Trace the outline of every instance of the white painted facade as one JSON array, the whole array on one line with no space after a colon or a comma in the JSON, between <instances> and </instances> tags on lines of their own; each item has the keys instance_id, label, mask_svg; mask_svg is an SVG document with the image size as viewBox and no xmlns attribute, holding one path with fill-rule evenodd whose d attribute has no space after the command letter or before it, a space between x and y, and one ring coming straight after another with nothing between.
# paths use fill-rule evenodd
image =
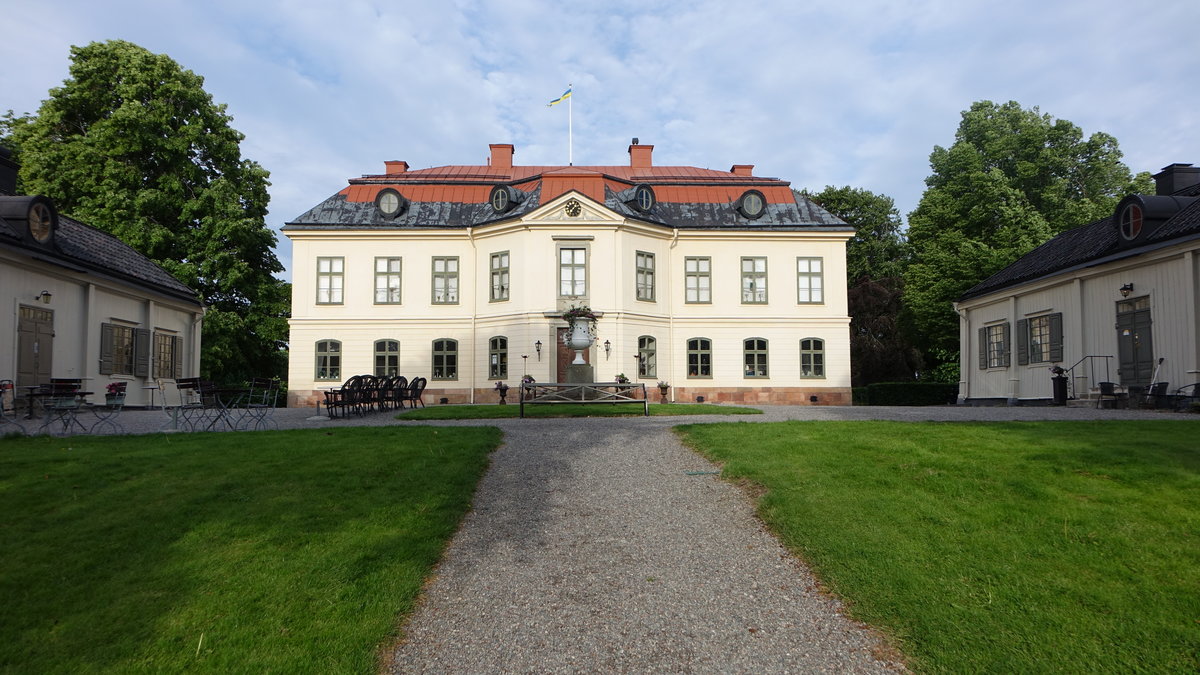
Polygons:
<instances>
[{"instance_id":1,"label":"white painted facade","mask_svg":"<svg viewBox=\"0 0 1200 675\"><path fill-rule=\"evenodd\" d=\"M290 328L289 405L311 405L321 400L321 389L340 382L316 379L316 343L330 339L341 342L340 380L374 370L374 343L379 340L399 340L399 373L429 378L426 401L495 402L489 370L489 339L501 335L508 339L507 383L514 386L526 372L541 383L557 380L557 330L567 325L557 314L573 305L586 304L599 314L596 342L588 351L597 381L611 381L620 373L647 384L657 400L656 382L670 382L672 399L691 402L697 396L724 401L850 404L849 322L846 296L845 245L853 232L844 227L782 230L684 229L660 226L625 217L573 190L518 218L466 229L285 228L293 247L293 304ZM559 295L558 248L586 249L587 295L568 299ZM431 261L434 257L456 256L460 264L460 298L452 305L432 303ZM374 298L375 258L402 257L401 305L376 304ZM317 304L317 260L320 256L344 259L343 304ZM767 258L767 304L742 304L740 264L744 255ZM711 303L685 302L684 259L690 256L711 257ZM814 304L798 303L797 257L822 259L824 302ZM458 374L454 380L434 380L431 370L432 341L447 338L458 341ZM768 341L768 377L747 379L743 371L743 340L759 337ZM712 341L712 377L688 377L687 340L702 337ZM489 256L509 252L510 290L507 301L490 300ZM824 344L824 377L804 378L800 371L800 340L818 337ZM653 253L656 267L654 301L638 300L635 280L637 252ZM637 378L638 339L643 335L656 339L657 372ZM567 215L567 202L583 205L578 215ZM542 343L540 358L534 344Z\"/></svg>"},{"instance_id":2,"label":"white painted facade","mask_svg":"<svg viewBox=\"0 0 1200 675\"><path fill-rule=\"evenodd\" d=\"M1195 237L1142 254L1064 272L956 303L960 318L961 365L960 402L988 401L1014 403L1051 399L1052 393L1050 366L1057 365L1070 370L1071 392L1078 399L1096 395L1101 381L1113 382L1124 387L1145 385L1144 378L1121 372L1118 345L1120 331L1116 322L1120 304L1144 299L1152 321L1150 346L1153 361L1163 358L1156 382L1167 382L1169 391L1200 380L1200 240ZM1033 362L1022 365L1014 356L1006 367L979 367L980 327L1009 323L1012 331L1011 349L1016 345L1018 320L1062 313L1062 359L1054 362ZM1125 297L1120 289L1132 285Z\"/></svg>"}]
</instances>

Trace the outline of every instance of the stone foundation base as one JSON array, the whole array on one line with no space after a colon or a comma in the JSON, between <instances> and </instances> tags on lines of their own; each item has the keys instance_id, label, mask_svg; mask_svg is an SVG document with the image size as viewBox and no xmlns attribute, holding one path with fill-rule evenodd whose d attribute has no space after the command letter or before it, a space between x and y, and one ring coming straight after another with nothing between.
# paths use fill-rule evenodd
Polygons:
<instances>
[{"instance_id":1,"label":"stone foundation base","mask_svg":"<svg viewBox=\"0 0 1200 675\"><path fill-rule=\"evenodd\" d=\"M851 405L851 392L849 388L752 387L725 388L724 387L672 387L668 394L668 401L683 403L694 403L697 396L703 396L705 402L756 405ZM446 398L448 404L463 404L471 402L471 391L467 389L426 388L421 399L428 406L439 405L442 398ZM323 390L290 390L287 397L288 407L323 407L324 394ZM499 394L491 387L474 389L474 403L479 404L498 404ZM652 403L659 403L662 399L657 387L649 386L645 389ZM517 404L520 388L510 387L507 398L508 404Z\"/></svg>"},{"instance_id":2,"label":"stone foundation base","mask_svg":"<svg viewBox=\"0 0 1200 675\"><path fill-rule=\"evenodd\" d=\"M723 403L753 405L828 405L847 406L852 404L851 388L754 387L723 388L713 387L692 387L672 387L670 398L676 403L695 403L698 396L703 396L706 403ZM658 401L657 390L652 400Z\"/></svg>"}]
</instances>

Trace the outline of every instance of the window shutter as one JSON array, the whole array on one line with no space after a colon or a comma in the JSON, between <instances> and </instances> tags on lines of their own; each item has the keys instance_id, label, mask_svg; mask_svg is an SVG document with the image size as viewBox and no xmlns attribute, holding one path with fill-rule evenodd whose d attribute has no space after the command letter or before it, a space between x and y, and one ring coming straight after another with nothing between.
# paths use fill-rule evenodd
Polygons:
<instances>
[{"instance_id":1,"label":"window shutter","mask_svg":"<svg viewBox=\"0 0 1200 675\"><path fill-rule=\"evenodd\" d=\"M1049 351L1049 359L1053 362L1060 362L1063 358L1062 313L1058 313L1049 315L1050 342Z\"/></svg>"},{"instance_id":2,"label":"window shutter","mask_svg":"<svg viewBox=\"0 0 1200 675\"><path fill-rule=\"evenodd\" d=\"M173 361L172 378L177 379L182 377L183 367L183 357L181 340L179 336L171 336L171 348Z\"/></svg>"},{"instance_id":3,"label":"window shutter","mask_svg":"<svg viewBox=\"0 0 1200 675\"><path fill-rule=\"evenodd\" d=\"M151 333L150 330L142 328L135 328L133 331L133 347L135 361L134 366L134 377L148 377L150 373Z\"/></svg>"},{"instance_id":4,"label":"window shutter","mask_svg":"<svg viewBox=\"0 0 1200 675\"><path fill-rule=\"evenodd\" d=\"M108 375L112 374L114 369L113 346L114 336L113 325L105 323L101 325L100 344L100 361L99 374Z\"/></svg>"},{"instance_id":5,"label":"window shutter","mask_svg":"<svg viewBox=\"0 0 1200 675\"><path fill-rule=\"evenodd\" d=\"M1017 321L1017 341L1018 365L1027 365L1029 362L1029 343L1028 320L1022 319Z\"/></svg>"},{"instance_id":6,"label":"window shutter","mask_svg":"<svg viewBox=\"0 0 1200 675\"><path fill-rule=\"evenodd\" d=\"M987 327L983 327L978 330L979 354L979 368L982 370L986 370L988 366L988 355L987 332Z\"/></svg>"},{"instance_id":7,"label":"window shutter","mask_svg":"<svg viewBox=\"0 0 1200 675\"><path fill-rule=\"evenodd\" d=\"M1002 325L1003 359L1003 367L1010 367L1011 361L1011 324L1007 322Z\"/></svg>"}]
</instances>

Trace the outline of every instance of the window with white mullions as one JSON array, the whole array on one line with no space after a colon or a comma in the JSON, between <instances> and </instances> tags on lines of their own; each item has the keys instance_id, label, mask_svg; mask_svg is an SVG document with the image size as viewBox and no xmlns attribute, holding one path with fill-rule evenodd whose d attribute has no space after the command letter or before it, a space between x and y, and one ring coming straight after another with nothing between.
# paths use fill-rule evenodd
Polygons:
<instances>
[{"instance_id":1,"label":"window with white mullions","mask_svg":"<svg viewBox=\"0 0 1200 675\"><path fill-rule=\"evenodd\" d=\"M457 304L459 300L459 259L455 257L433 257L432 262L432 304Z\"/></svg>"},{"instance_id":2,"label":"window with white mullions","mask_svg":"<svg viewBox=\"0 0 1200 675\"><path fill-rule=\"evenodd\" d=\"M559 253L560 287L560 297L579 297L587 294L586 277L586 250L582 248L560 248Z\"/></svg>"},{"instance_id":3,"label":"window with white mullions","mask_svg":"<svg viewBox=\"0 0 1200 675\"><path fill-rule=\"evenodd\" d=\"M707 257L686 257L685 262L685 303L705 304L711 303L711 259Z\"/></svg>"},{"instance_id":4,"label":"window with white mullions","mask_svg":"<svg viewBox=\"0 0 1200 675\"><path fill-rule=\"evenodd\" d=\"M376 257L375 262L375 304L401 304L401 258L395 257Z\"/></svg>"},{"instance_id":5,"label":"window with white mullions","mask_svg":"<svg viewBox=\"0 0 1200 675\"><path fill-rule=\"evenodd\" d=\"M344 263L344 259L340 257L317 257L317 304L343 304Z\"/></svg>"},{"instance_id":6,"label":"window with white mullions","mask_svg":"<svg viewBox=\"0 0 1200 675\"><path fill-rule=\"evenodd\" d=\"M655 257L653 253L638 251L636 255L636 296L639 301L655 301Z\"/></svg>"},{"instance_id":7,"label":"window with white mullions","mask_svg":"<svg viewBox=\"0 0 1200 675\"><path fill-rule=\"evenodd\" d=\"M767 259L763 257L741 257L742 304L767 304Z\"/></svg>"},{"instance_id":8,"label":"window with white mullions","mask_svg":"<svg viewBox=\"0 0 1200 675\"><path fill-rule=\"evenodd\" d=\"M494 302L509 300L510 273L509 266L509 251L490 254L490 272L491 282L490 301Z\"/></svg>"},{"instance_id":9,"label":"window with white mullions","mask_svg":"<svg viewBox=\"0 0 1200 675\"><path fill-rule=\"evenodd\" d=\"M797 283L798 287L797 302L801 304L818 304L823 303L823 258L802 257L797 259Z\"/></svg>"}]
</instances>

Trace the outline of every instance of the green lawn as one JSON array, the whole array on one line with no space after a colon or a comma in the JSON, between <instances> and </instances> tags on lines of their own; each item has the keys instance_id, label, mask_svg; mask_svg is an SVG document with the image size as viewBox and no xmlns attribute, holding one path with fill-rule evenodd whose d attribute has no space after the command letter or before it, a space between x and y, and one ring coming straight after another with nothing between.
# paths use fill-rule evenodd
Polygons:
<instances>
[{"instance_id":1,"label":"green lawn","mask_svg":"<svg viewBox=\"0 0 1200 675\"><path fill-rule=\"evenodd\" d=\"M433 406L411 410L398 415L398 419L413 420L482 419L517 418L520 414L520 404L513 403L506 405L469 405ZM552 404L526 405L525 416L538 418L559 417L611 417L644 416L645 409L642 403L591 404ZM749 415L762 414L761 409L709 404L662 404L650 403L649 410L651 416L714 415Z\"/></svg>"},{"instance_id":2,"label":"green lawn","mask_svg":"<svg viewBox=\"0 0 1200 675\"><path fill-rule=\"evenodd\" d=\"M394 641L401 620L461 519L500 436L496 429L403 427L247 433L157 435L124 437L12 438L0 439L0 672L371 672L381 649Z\"/></svg>"},{"instance_id":3,"label":"green lawn","mask_svg":"<svg viewBox=\"0 0 1200 675\"><path fill-rule=\"evenodd\" d=\"M794 551L811 563L824 583L847 601L851 614L890 633L918 672L1200 672L1200 424L1194 421L1138 421L970 424L869 422L690 425L679 430L686 442L724 465L724 478L749 480L767 488L758 505L763 518Z\"/></svg>"}]
</instances>

